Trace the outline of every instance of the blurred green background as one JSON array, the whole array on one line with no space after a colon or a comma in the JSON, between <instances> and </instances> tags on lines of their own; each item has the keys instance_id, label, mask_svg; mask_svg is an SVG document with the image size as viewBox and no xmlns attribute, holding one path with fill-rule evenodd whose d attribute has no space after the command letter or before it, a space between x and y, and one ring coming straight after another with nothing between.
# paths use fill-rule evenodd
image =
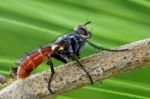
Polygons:
<instances>
[{"instance_id":1,"label":"blurred green background","mask_svg":"<svg viewBox=\"0 0 150 99\"><path fill-rule=\"evenodd\" d=\"M15 60L26 54L23 53L38 48L39 44L40 45L48 44L59 36L69 31L79 24L83 24L87 19L92 21L92 24L88 25L88 29L93 32L93 36L91 40L97 44L107 48L111 48L119 46L128 43L147 38L149 38L150 34L150 0L81 0L19 0L1 0L0 3L0 74L4 75L8 77L9 73L9 67L14 66ZM103 81L103 85L101 86L99 81L93 86L90 85L73 91L60 96L56 97L56 99L111 99L150 99L150 68L145 68L136 70L126 73L120 75ZM82 58L83 57L99 52L87 45L86 46L82 54ZM49 69L49 67L44 63L34 71L34 73ZM56 66L63 63L53 60Z\"/></svg>"}]
</instances>

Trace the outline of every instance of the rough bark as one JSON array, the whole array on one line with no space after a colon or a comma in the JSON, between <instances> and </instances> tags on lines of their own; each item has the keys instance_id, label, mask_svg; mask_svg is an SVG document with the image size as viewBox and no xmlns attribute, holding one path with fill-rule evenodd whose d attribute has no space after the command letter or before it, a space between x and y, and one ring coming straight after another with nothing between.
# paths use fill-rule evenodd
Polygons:
<instances>
[{"instance_id":1,"label":"rough bark","mask_svg":"<svg viewBox=\"0 0 150 99\"><path fill-rule=\"evenodd\" d=\"M86 85L90 83L89 79L85 73L78 65L76 62L72 62L67 64L59 66L55 68L55 73L54 78L51 84L51 89L54 90L55 94L50 94L47 88L47 80L50 74L50 70L47 70L41 73L36 74L29 77L25 79L20 79L16 81L2 90L0 92L0 99L49 99L55 96L65 92L70 91L74 89L79 88ZM116 49L129 49L129 51L111 52L106 51L84 58L80 60L92 77L94 81L106 79L113 76L118 75L123 72L124 72L138 68L141 68L147 65L150 65L150 39L146 39L137 42L122 46Z\"/></svg>"},{"instance_id":2,"label":"rough bark","mask_svg":"<svg viewBox=\"0 0 150 99\"><path fill-rule=\"evenodd\" d=\"M2 75L0 75L0 84L3 84L7 82L6 78Z\"/></svg>"}]
</instances>

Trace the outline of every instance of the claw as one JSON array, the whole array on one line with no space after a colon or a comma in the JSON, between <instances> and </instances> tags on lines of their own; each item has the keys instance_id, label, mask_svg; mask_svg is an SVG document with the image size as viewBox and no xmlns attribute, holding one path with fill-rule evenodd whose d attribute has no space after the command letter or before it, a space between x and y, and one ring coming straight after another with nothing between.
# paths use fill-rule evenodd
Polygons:
<instances>
[{"instance_id":1,"label":"claw","mask_svg":"<svg viewBox=\"0 0 150 99\"><path fill-rule=\"evenodd\" d=\"M51 94L55 94L54 93L50 88L50 86L48 89Z\"/></svg>"}]
</instances>

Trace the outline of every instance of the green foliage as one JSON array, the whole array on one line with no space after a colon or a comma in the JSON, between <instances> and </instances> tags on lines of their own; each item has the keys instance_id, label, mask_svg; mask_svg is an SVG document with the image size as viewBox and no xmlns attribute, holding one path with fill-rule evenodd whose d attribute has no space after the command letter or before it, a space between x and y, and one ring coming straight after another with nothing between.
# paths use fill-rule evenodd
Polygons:
<instances>
[{"instance_id":1,"label":"green foliage","mask_svg":"<svg viewBox=\"0 0 150 99\"><path fill-rule=\"evenodd\" d=\"M81 0L19 0L1 0L0 3L0 66L0 73L8 77L9 73L9 66L15 66L15 60L24 55L24 51L29 51L38 48L38 45L43 45L49 43L59 36L65 33L77 25L82 24L88 19L92 21L92 24L87 27L91 30L93 35L92 37L92 41L99 45L109 48L116 47L128 43L142 39L149 38L150 34L150 0ZM103 81L102 87L98 81L94 86L90 85L86 87L70 92L55 98L60 99L74 99L76 98L81 99L85 98L86 99L108 99L112 98L121 99L145 99L150 97L150 82L150 78L149 74L150 68L145 68L126 73L124 73L116 77L108 79ZM99 52L92 48L87 45L82 53L82 57ZM48 69L50 68L43 63L39 68L34 71L34 73ZM56 66L61 63L55 60L54 61Z\"/></svg>"}]
</instances>

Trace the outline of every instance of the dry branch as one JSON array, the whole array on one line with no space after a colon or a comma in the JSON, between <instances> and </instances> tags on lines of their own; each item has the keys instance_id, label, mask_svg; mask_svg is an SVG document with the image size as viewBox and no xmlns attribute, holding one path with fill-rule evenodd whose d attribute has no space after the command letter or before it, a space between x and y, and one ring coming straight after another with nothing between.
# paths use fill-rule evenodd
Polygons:
<instances>
[{"instance_id":1,"label":"dry branch","mask_svg":"<svg viewBox=\"0 0 150 99\"><path fill-rule=\"evenodd\" d=\"M0 84L3 84L7 82L6 78L2 75L0 75Z\"/></svg>"},{"instance_id":2,"label":"dry branch","mask_svg":"<svg viewBox=\"0 0 150 99\"><path fill-rule=\"evenodd\" d=\"M52 97L71 90L84 86L90 83L89 79L83 70L78 66L76 62L73 62L66 64L55 68L56 73L55 74L54 79L53 79L51 88L55 91L55 94L50 94L48 90L47 89L47 80L50 74L50 70L47 70L41 73L34 75L31 76L25 79L21 79L16 81L2 90L0 92L0 99L48 99L52 98ZM145 39L147 40L142 40L134 43L122 46L116 49L124 49L128 48L130 50L128 51L116 52L112 52L104 51L104 52L93 55L90 56L83 59L81 59L81 63L85 66L86 70L90 73L94 81L106 79L115 75L117 75L123 72L135 69L136 68L140 68L150 64L150 39Z\"/></svg>"}]
</instances>

